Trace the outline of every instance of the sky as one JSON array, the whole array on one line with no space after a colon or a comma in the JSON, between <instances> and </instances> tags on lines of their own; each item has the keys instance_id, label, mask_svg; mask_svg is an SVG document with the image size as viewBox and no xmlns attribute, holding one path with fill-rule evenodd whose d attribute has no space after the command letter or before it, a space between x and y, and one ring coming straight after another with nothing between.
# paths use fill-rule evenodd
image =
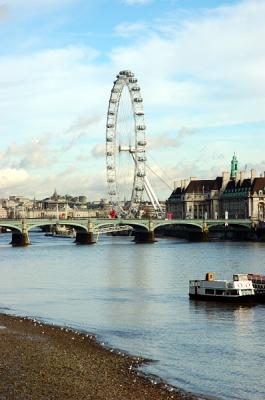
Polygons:
<instances>
[{"instance_id":1,"label":"sky","mask_svg":"<svg viewBox=\"0 0 265 400\"><path fill-rule=\"evenodd\" d=\"M0 198L16 195L41 198L51 195L56 187L58 194L86 195L90 201L107 197L105 146L106 117L111 88L118 71L126 69L133 71L138 80L144 102L147 144L147 163L149 167L150 180L160 199L167 199L175 182L192 176L203 179L211 179L230 169L230 161L235 151L239 161L239 168L248 172L254 167L259 175L265 171L265 23L265 0L224 1L218 0L0 0Z\"/></svg>"}]
</instances>

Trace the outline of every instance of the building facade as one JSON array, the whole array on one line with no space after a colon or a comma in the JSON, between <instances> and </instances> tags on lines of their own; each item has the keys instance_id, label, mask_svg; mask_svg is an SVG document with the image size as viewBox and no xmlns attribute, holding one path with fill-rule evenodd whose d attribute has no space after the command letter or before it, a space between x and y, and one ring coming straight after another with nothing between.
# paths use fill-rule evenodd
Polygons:
<instances>
[{"instance_id":1,"label":"building facade","mask_svg":"<svg viewBox=\"0 0 265 400\"><path fill-rule=\"evenodd\" d=\"M193 219L214 218L218 218L219 208L219 194L222 183L222 178L218 177L214 180L198 180L195 178L191 178L188 180L181 181L181 185L175 189L169 198L166 203L168 212L173 214L173 218L182 219Z\"/></svg>"},{"instance_id":2,"label":"building facade","mask_svg":"<svg viewBox=\"0 0 265 400\"><path fill-rule=\"evenodd\" d=\"M223 216L226 210L230 218L240 219L249 218L260 221L265 221L265 177L256 177L256 173L253 169L251 172L251 178L244 178L242 172L238 177L238 173L234 179L229 181L224 190L220 195L220 211Z\"/></svg>"},{"instance_id":3,"label":"building facade","mask_svg":"<svg viewBox=\"0 0 265 400\"><path fill-rule=\"evenodd\" d=\"M245 178L244 172L238 172L238 162L235 154L231 161L231 172L223 172L221 176L211 180L201 180L193 178L182 180L179 186L177 186L168 199L166 203L167 212L172 214L173 218L180 219L224 219L222 218L240 219L251 218L256 221L265 221L265 175L257 178L255 170L251 170L251 174L250 178Z\"/></svg>"}]
</instances>

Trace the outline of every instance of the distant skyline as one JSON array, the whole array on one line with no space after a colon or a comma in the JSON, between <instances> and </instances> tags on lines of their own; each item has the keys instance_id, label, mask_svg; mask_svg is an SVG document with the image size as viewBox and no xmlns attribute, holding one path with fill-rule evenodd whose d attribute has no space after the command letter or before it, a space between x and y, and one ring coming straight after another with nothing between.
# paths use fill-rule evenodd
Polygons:
<instances>
[{"instance_id":1,"label":"distant skyline","mask_svg":"<svg viewBox=\"0 0 265 400\"><path fill-rule=\"evenodd\" d=\"M148 164L172 186L174 181L191 177L210 179L229 169L233 152L237 155L240 170L255 168L259 174L265 172L265 47L264 0L228 1L208 0L22 0L0 0L0 133L1 137L0 156L0 198L10 195L23 195L39 198L51 195L56 187L58 194L83 194L93 201L107 196L104 150L106 115L111 88L116 75L120 70L131 69L139 80L144 102L148 146L147 151ZM170 190L154 177L150 178L160 198L169 197Z\"/></svg>"}]
</instances>

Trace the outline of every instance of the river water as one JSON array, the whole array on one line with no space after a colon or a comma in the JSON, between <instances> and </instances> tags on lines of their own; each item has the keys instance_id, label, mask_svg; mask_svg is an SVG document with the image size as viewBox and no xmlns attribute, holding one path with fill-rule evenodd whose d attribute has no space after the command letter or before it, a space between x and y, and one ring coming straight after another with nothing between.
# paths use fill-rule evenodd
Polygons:
<instances>
[{"instance_id":1,"label":"river water","mask_svg":"<svg viewBox=\"0 0 265 400\"><path fill-rule=\"evenodd\" d=\"M265 314L265 304L251 306L231 305L189 300L188 293L188 279L202 279L207 271L214 271L219 279L230 279L233 273L256 272L265 274L265 243L227 242L189 243L176 239L161 239L155 244L137 245L132 242L130 237L120 237L102 236L97 244L90 246L77 246L69 239L46 237L41 233L31 233L32 245L26 248L12 248L8 243L11 237L7 234L0 234L0 311L8 313L42 318L46 321L74 327L97 334L100 341L133 354L153 359L155 362L143 368L144 372L151 373L166 379L172 384L186 390L220 399L265 399L265 344L264 340Z\"/></svg>"}]
</instances>

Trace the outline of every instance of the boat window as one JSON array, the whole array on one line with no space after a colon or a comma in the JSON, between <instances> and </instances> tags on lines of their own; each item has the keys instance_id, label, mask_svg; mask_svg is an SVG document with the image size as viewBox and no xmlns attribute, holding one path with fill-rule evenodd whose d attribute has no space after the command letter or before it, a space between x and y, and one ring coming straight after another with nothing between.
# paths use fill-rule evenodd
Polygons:
<instances>
[{"instance_id":1,"label":"boat window","mask_svg":"<svg viewBox=\"0 0 265 400\"><path fill-rule=\"evenodd\" d=\"M216 290L216 295L223 295L224 293L224 291L219 289Z\"/></svg>"},{"instance_id":2,"label":"boat window","mask_svg":"<svg viewBox=\"0 0 265 400\"><path fill-rule=\"evenodd\" d=\"M252 290L250 289L245 289L241 290L242 294L247 295L245 294L250 295L252 294Z\"/></svg>"},{"instance_id":3,"label":"boat window","mask_svg":"<svg viewBox=\"0 0 265 400\"><path fill-rule=\"evenodd\" d=\"M214 289L205 289L205 294L214 294Z\"/></svg>"},{"instance_id":4,"label":"boat window","mask_svg":"<svg viewBox=\"0 0 265 400\"><path fill-rule=\"evenodd\" d=\"M238 295L239 294L238 290L231 290L229 294L232 295Z\"/></svg>"}]
</instances>

